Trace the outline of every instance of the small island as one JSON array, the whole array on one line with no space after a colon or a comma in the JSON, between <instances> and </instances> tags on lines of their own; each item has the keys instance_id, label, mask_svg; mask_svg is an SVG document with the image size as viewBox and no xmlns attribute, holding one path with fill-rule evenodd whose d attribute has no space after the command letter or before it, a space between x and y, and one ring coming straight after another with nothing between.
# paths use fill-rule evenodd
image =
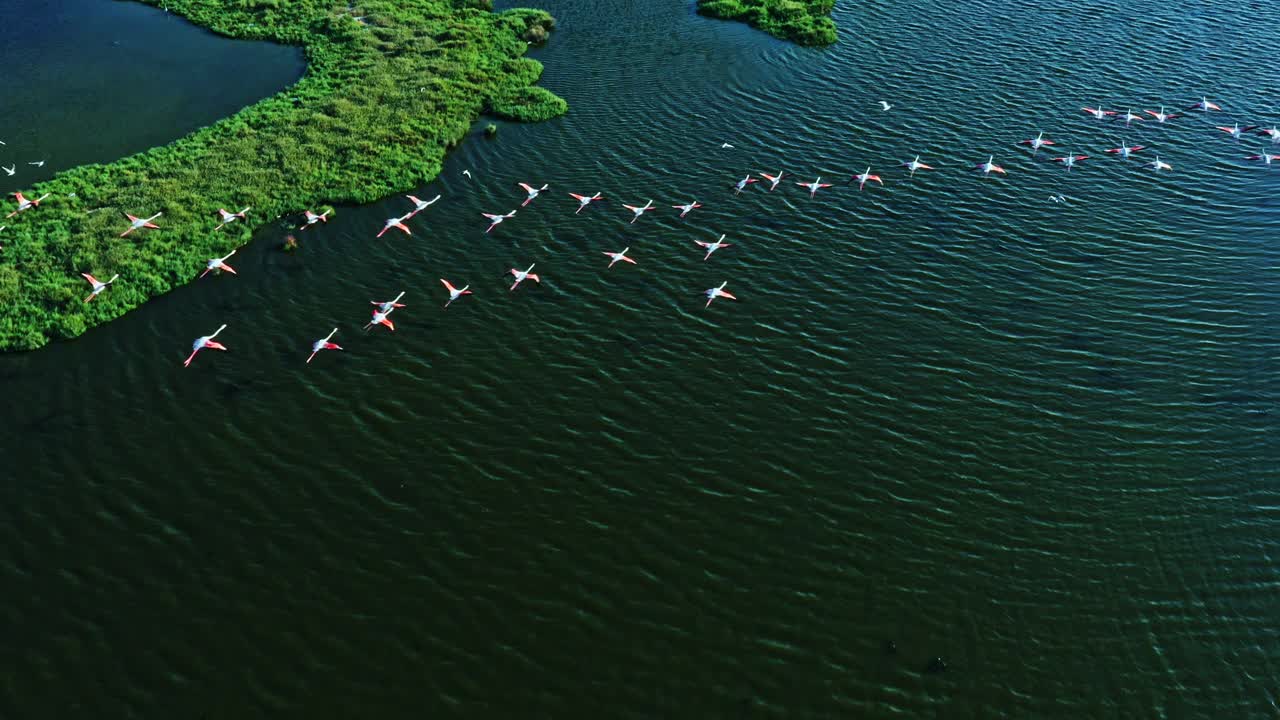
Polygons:
<instances>
[{"instance_id":1,"label":"small island","mask_svg":"<svg viewBox=\"0 0 1280 720\"><path fill-rule=\"evenodd\" d=\"M833 44L837 38L836 26L829 16L836 0L698 0L698 13L711 17L744 22L782 39L789 40L802 45L821 46Z\"/></svg>"},{"instance_id":2,"label":"small island","mask_svg":"<svg viewBox=\"0 0 1280 720\"><path fill-rule=\"evenodd\" d=\"M22 192L31 199L47 195L43 202L7 220L0 257L0 350L30 350L58 338L73 338L197 277L209 260L249 241L255 227L329 203L366 203L419 185L439 175L446 152L466 137L481 114L517 121L545 120L565 113L566 101L537 86L542 64L523 56L530 44L545 41L555 22L546 12L522 8L494 14L491 0L355 0L345 7L323 0L144 0L225 36L300 45L305 51L307 74L292 87L175 142L109 164L75 167ZM121 280L86 304L83 273ZM246 219L215 232L217 209L253 206ZM125 213L144 218L160 213L156 228L119 236L129 225ZM11 198L4 199L2 216L16 208Z\"/></svg>"}]
</instances>

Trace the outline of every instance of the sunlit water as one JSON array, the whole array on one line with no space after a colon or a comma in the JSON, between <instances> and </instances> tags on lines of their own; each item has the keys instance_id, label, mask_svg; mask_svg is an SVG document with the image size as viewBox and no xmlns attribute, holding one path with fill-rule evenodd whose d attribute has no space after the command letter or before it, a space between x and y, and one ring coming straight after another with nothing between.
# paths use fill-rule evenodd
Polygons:
<instances>
[{"instance_id":1,"label":"sunlit water","mask_svg":"<svg viewBox=\"0 0 1280 720\"><path fill-rule=\"evenodd\" d=\"M1009 2L838 3L841 43L825 51L794 47L737 24L696 17L689 2L545 1L561 23L550 44L531 53L548 66L542 83L571 102L566 118L468 139L420 196L445 196L411 222L415 236L373 237L385 218L409 209L402 197L339 212L330 224L303 232L297 254L277 251L288 225L274 222L236 256L238 276L206 277L74 342L0 359L5 431L0 436L0 624L8 649L0 669L2 717L654 717L1247 718L1276 715L1280 673L1278 483L1280 169L1242 160L1265 146L1256 134L1236 143L1213 124L1278 122L1275 33L1262 7L1184 2L1078 3L1056 8ZM83 105L70 99L30 109L20 137L52 157L102 161L211 121L179 109L103 129L96 149L39 128ZM1185 106L1206 93L1226 111L1131 127L1090 119L1079 107ZM732 195L737 177L775 169L841 183L870 164L885 186L831 188L812 200L794 183ZM86 87L108 87L132 56L73 62L89 45L49 36L44 51L82 69ZM406 290L394 331L361 332L371 306ZM507 212L524 198L518 180L553 188L487 236L481 212ZM226 353L205 352L183 370L191 340L227 322ZM282 53L273 85L234 98L228 111L290 81L297 56ZM311 342L336 326L344 349L304 364ZM506 269L535 263L543 281L509 292ZM1035 158L1014 143L1041 130L1060 144ZM985 179L967 169L994 153L1009 176ZM178 21L130 4L102 3L165 27ZM726 280L736 297L704 309L702 291ZM1092 156L1070 174L1044 158L1068 151ZM1102 152L1123 142L1152 146L1127 163ZM917 154L939 169L909 178L897 164ZM475 290L446 310L442 277ZM611 197L576 216L568 191ZM697 244L723 233L732 244L704 262ZM706 204L682 222L668 206L694 198ZM663 205L633 225L620 205ZM1157 153L1175 169L1158 175L1141 166ZM626 245L639 264L604 267ZM14 33L44 21L37 14L6 23ZM946 673L923 672L933 656L945 658ZM166 94L184 80L153 78Z\"/></svg>"}]
</instances>

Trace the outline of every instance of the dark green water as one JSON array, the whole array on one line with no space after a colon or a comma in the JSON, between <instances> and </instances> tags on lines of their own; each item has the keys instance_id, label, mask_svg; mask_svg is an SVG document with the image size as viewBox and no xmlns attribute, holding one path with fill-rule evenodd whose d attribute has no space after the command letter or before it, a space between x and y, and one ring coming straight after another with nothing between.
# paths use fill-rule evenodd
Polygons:
<instances>
[{"instance_id":1,"label":"dark green water","mask_svg":"<svg viewBox=\"0 0 1280 720\"><path fill-rule=\"evenodd\" d=\"M412 221L415 237L373 235L407 200L344 209L291 256L275 251L285 227L273 224L236 256L238 276L206 278L74 342L0 360L0 457L1 717L1274 718L1280 693L1279 446L1280 352L1280 171L1243 162L1262 140L1232 141L1211 125L1280 121L1274 65L1280 35L1233 3L1082 2L1056 9L1011 2L837 3L842 43L826 51L795 48L739 25L697 18L688 2L547 0L561 27L537 57L548 65L543 84L570 100L570 116L466 141L424 193L445 197ZM25 131L50 156L105 160L211 120L205 107L104 128L88 149L65 133ZM41 17L24 17L3 29L80 69L86 86L110 87L129 54L74 62L90 45L38 33ZM794 185L733 195L728 185L746 173L776 170L842 180L871 164L885 187L833 189L811 201ZM1131 128L1091 120L1078 108L1184 106L1205 93L1225 107L1222 116ZM1070 174L1014 145L1039 131L1091 159ZM297 56L280 52L273 85L249 90L238 72L221 81L233 108L290 81ZM523 199L514 182L549 182L553 189L487 236L479 212L506 212ZM406 290L394 332L361 333L369 306ZM707 206L679 222L665 206L632 226L620 203L671 205L695 197ZM175 58L225 63L259 49L212 40ZM226 353L206 353L182 369L191 340L225 323ZM148 18L157 36L182 31L164 14L127 4L83 3ZM345 349L303 364L310 342L337 325ZM509 292L502 272L534 262L544 282ZM993 153L1010 175L987 181L964 169ZM726 280L739 299L702 308L702 290ZM476 290L445 312L440 276ZM1101 152L1124 141L1153 146L1128 163ZM575 217L567 191L614 198ZM908 179L896 164L917 154L940 169ZM638 264L605 270L603 251L629 247ZM693 239L735 242L704 263ZM80 112L80 102L50 103L30 117ZM1141 167L1156 151L1176 169L1158 176ZM946 673L922 673L932 656L946 657Z\"/></svg>"}]
</instances>

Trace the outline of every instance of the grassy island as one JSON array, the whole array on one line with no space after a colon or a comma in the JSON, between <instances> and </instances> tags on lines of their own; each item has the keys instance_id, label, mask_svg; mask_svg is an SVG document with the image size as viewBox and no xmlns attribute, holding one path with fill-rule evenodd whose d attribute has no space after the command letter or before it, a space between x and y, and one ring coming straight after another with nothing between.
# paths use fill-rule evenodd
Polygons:
<instances>
[{"instance_id":1,"label":"grassy island","mask_svg":"<svg viewBox=\"0 0 1280 720\"><path fill-rule=\"evenodd\" d=\"M231 37L272 41L303 46L308 65L306 75L294 86L176 142L108 164L76 167L23 192L29 198L50 194L40 205L8 220L0 241L0 350L34 349L56 338L72 338L196 277L208 261L248 241L255 226L331 202L365 203L418 185L438 175L445 153L467 135L477 117L485 113L510 120L531 121L555 117L568 110L565 101L535 84L542 72L541 63L522 57L529 43L544 40L555 22L546 12L520 9L493 14L490 0L355 0L349 5L331 0L141 0L179 14L201 26ZM247 220L214 232L216 209L252 206ZM146 217L161 211L160 230L141 230L119 238L129 224L123 213ZM118 273L121 279L89 304L82 301L89 289L82 271L105 280ZM1 217L16 205L6 197Z\"/></svg>"},{"instance_id":2,"label":"grassy island","mask_svg":"<svg viewBox=\"0 0 1280 720\"><path fill-rule=\"evenodd\" d=\"M745 22L774 36L804 45L818 46L834 44L837 37L835 25L829 16L836 0L698 0L698 13L712 17Z\"/></svg>"}]
</instances>

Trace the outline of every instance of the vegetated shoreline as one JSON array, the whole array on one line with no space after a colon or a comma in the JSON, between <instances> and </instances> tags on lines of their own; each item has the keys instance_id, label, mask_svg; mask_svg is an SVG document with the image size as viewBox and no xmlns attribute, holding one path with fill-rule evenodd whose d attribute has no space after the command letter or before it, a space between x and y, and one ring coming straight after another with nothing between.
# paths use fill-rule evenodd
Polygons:
<instances>
[{"instance_id":1,"label":"vegetated shoreline","mask_svg":"<svg viewBox=\"0 0 1280 720\"><path fill-rule=\"evenodd\" d=\"M335 12L332 0L139 0L171 11L215 32L235 38L273 41L302 46L308 63L304 77L289 88L175 142L109 164L79 166L22 192L29 198L51 194L42 204L7 220L0 257L0 350L31 350L54 339L75 337L195 278L208 262L249 241L255 228L284 215L335 202L366 203L425 183L439 174L445 153L465 136L482 113L522 122L549 119L568 111L564 100L535 84L544 69L537 61L522 57L530 43L545 40L555 20L542 10L518 9L493 14L491 0L361 0ZM90 303L82 302L89 289L80 273L121 279ZM124 238L117 237L129 226L124 213L146 218L158 211L160 230L139 230ZM252 205L247 221L214 231L218 207L234 211ZM7 215L16 205L9 197L0 206Z\"/></svg>"},{"instance_id":2,"label":"vegetated shoreline","mask_svg":"<svg viewBox=\"0 0 1280 720\"><path fill-rule=\"evenodd\" d=\"M836 0L698 0L698 12L706 16L745 22L774 36L803 45L822 46L833 44L837 38L836 26L829 16Z\"/></svg>"}]
</instances>

